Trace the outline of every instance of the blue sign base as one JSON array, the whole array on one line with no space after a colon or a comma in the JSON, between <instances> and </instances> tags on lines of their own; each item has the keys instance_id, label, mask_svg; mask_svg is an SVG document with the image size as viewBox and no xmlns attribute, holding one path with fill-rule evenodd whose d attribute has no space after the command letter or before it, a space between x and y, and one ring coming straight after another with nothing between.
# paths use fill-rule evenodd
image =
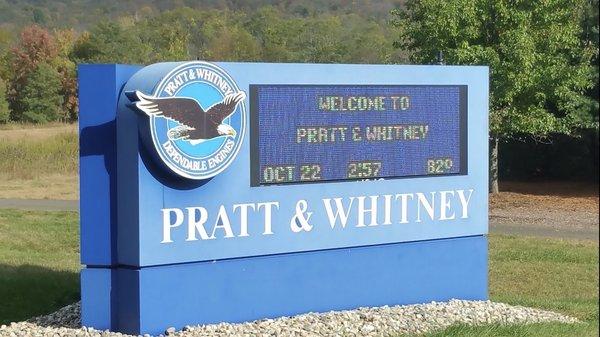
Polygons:
<instances>
[{"instance_id":1,"label":"blue sign base","mask_svg":"<svg viewBox=\"0 0 600 337\"><path fill-rule=\"evenodd\" d=\"M471 236L466 237L288 254L139 268L87 268L82 271L82 324L100 329L109 329L134 334L160 334L168 327L182 328L187 325L248 321L265 318L273 318L311 312L352 309L367 306L399 305L449 300L455 298L467 300L484 300L488 299L487 278L487 236Z\"/></svg>"}]
</instances>

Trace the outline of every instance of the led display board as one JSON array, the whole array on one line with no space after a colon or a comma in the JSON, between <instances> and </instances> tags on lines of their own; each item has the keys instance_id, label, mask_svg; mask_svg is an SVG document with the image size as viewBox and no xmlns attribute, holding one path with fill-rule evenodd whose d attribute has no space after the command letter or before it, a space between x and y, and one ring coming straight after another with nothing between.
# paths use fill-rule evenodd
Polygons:
<instances>
[{"instance_id":1,"label":"led display board","mask_svg":"<svg viewBox=\"0 0 600 337\"><path fill-rule=\"evenodd\" d=\"M333 85L252 85L250 102L253 128L251 136L252 186L274 184L396 178L415 176L463 174L467 171L467 110L467 90L466 86Z\"/></svg>"}]
</instances>

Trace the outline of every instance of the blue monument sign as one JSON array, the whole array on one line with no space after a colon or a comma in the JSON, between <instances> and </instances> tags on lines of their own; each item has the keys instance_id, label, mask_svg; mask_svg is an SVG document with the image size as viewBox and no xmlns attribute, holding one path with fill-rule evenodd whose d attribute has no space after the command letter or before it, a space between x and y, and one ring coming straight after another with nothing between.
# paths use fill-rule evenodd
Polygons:
<instances>
[{"instance_id":1,"label":"blue monument sign","mask_svg":"<svg viewBox=\"0 0 600 337\"><path fill-rule=\"evenodd\" d=\"M80 105L81 247L82 325L137 334L162 332L168 327L225 322L238 322L318 311L460 299L487 299L487 238L488 68L482 67L238 63L193 62L161 63L145 67L125 65L82 65L79 69Z\"/></svg>"}]
</instances>

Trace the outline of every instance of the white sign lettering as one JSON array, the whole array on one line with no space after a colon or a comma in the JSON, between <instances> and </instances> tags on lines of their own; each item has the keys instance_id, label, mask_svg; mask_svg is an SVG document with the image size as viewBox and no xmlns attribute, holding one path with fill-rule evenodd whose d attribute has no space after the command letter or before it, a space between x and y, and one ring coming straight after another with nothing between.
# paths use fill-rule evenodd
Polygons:
<instances>
[{"instance_id":1,"label":"white sign lettering","mask_svg":"<svg viewBox=\"0 0 600 337\"><path fill-rule=\"evenodd\" d=\"M412 223L421 223L425 221L449 221L468 218L470 202L474 189L467 189L442 191L360 196L344 198L323 198L320 203L312 205L306 200L298 200L295 209L288 210L290 229L292 233L311 232L313 227L326 224L311 224L311 215L315 212L324 212L328 221L328 230L347 230L351 228L375 228L381 225L402 225ZM274 235L273 218L275 212L282 212L279 202L236 203L230 207L221 204L211 215L205 207L169 208L162 209L162 243L166 244L173 243L173 233L180 230L182 224L187 223L187 234L186 241L211 240L221 238L247 237L253 235ZM251 215L257 215L262 223L250 223L249 219Z\"/></svg>"}]
</instances>

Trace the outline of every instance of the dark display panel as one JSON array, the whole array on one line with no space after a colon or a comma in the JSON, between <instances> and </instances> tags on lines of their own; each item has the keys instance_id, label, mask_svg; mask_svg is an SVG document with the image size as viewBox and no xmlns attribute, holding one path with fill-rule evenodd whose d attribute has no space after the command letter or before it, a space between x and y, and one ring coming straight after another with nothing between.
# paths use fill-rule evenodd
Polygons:
<instances>
[{"instance_id":1,"label":"dark display panel","mask_svg":"<svg viewBox=\"0 0 600 337\"><path fill-rule=\"evenodd\" d=\"M251 186L277 184L395 178L415 176L466 174L466 146L467 86L385 85L250 85L251 131Z\"/></svg>"}]
</instances>

